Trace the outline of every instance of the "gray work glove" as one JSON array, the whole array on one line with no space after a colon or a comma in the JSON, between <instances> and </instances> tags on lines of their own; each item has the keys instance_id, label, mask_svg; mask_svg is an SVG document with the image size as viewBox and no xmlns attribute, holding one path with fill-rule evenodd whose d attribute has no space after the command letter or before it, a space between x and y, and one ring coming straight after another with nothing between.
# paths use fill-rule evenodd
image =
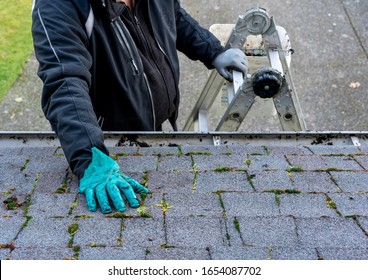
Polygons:
<instances>
[{"instance_id":1,"label":"gray work glove","mask_svg":"<svg viewBox=\"0 0 368 280\"><path fill-rule=\"evenodd\" d=\"M220 75L224 77L227 80L231 82L233 80L233 76L230 70L234 70L242 72L245 76L246 76L248 68L248 61L244 52L239 49L235 48L231 48L218 55L214 60L212 64L216 68Z\"/></svg>"}]
</instances>

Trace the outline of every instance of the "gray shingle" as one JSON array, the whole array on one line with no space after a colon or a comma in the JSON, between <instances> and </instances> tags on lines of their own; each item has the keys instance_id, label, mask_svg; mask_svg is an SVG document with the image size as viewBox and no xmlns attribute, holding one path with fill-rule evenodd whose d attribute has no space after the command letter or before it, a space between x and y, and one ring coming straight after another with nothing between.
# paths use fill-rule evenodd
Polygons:
<instances>
[{"instance_id":1,"label":"gray shingle","mask_svg":"<svg viewBox=\"0 0 368 280\"><path fill-rule=\"evenodd\" d=\"M216 168L225 166L226 167L235 169L239 168L243 168L243 169L247 167L244 161L246 159L246 155L239 155L236 154L232 155L219 155L213 156L193 155L192 157L196 166L197 170L202 171L204 171L215 170Z\"/></svg>"},{"instance_id":2,"label":"gray shingle","mask_svg":"<svg viewBox=\"0 0 368 280\"><path fill-rule=\"evenodd\" d=\"M163 217L161 218L152 219L146 218L142 218L124 219L122 237L122 245L131 247L135 248L142 247L159 246L166 243L165 236L164 222Z\"/></svg>"},{"instance_id":3,"label":"gray shingle","mask_svg":"<svg viewBox=\"0 0 368 280\"><path fill-rule=\"evenodd\" d=\"M271 257L274 260L317 260L318 258L317 250L313 248L303 247L282 247L280 243L280 246L272 248Z\"/></svg>"},{"instance_id":4,"label":"gray shingle","mask_svg":"<svg viewBox=\"0 0 368 280\"><path fill-rule=\"evenodd\" d=\"M351 192L355 193L362 192L367 192L368 190L368 173L366 172L331 172L332 177L343 192Z\"/></svg>"},{"instance_id":5,"label":"gray shingle","mask_svg":"<svg viewBox=\"0 0 368 280\"><path fill-rule=\"evenodd\" d=\"M323 155L346 155L357 154L361 154L361 152L358 147L352 146L308 146L308 147L314 154Z\"/></svg>"},{"instance_id":6,"label":"gray shingle","mask_svg":"<svg viewBox=\"0 0 368 280\"><path fill-rule=\"evenodd\" d=\"M320 192L324 193L339 192L340 190L333 181L332 177L329 173L325 172L292 172L290 177L293 183L293 187L298 190L304 193L316 192L320 193Z\"/></svg>"},{"instance_id":7,"label":"gray shingle","mask_svg":"<svg viewBox=\"0 0 368 280\"><path fill-rule=\"evenodd\" d=\"M81 247L79 254L79 260L141 260L145 258L146 253L144 248L134 247L130 248L124 247L97 247L93 248L87 247Z\"/></svg>"},{"instance_id":8,"label":"gray shingle","mask_svg":"<svg viewBox=\"0 0 368 280\"><path fill-rule=\"evenodd\" d=\"M161 156L158 165L158 171L188 171L193 170L192 161L191 157L189 156L163 156L162 158Z\"/></svg>"},{"instance_id":9,"label":"gray shingle","mask_svg":"<svg viewBox=\"0 0 368 280\"><path fill-rule=\"evenodd\" d=\"M113 218L109 219L91 218L89 219L80 219L75 221L78 225L78 231L75 235L73 245L76 246L114 246L118 245L118 238L120 238L121 230L121 226L122 220Z\"/></svg>"},{"instance_id":10,"label":"gray shingle","mask_svg":"<svg viewBox=\"0 0 368 280\"><path fill-rule=\"evenodd\" d=\"M46 218L49 217L67 217L70 210L76 198L76 194L53 194L37 193L32 196L32 204L28 212L30 216L34 216Z\"/></svg>"},{"instance_id":11,"label":"gray shingle","mask_svg":"<svg viewBox=\"0 0 368 280\"><path fill-rule=\"evenodd\" d=\"M292 166L300 167L304 170L325 170L328 168L325 162L322 157L323 156L315 155L306 155L302 156L292 155L285 155Z\"/></svg>"},{"instance_id":12,"label":"gray shingle","mask_svg":"<svg viewBox=\"0 0 368 280\"><path fill-rule=\"evenodd\" d=\"M223 214L223 210L220 204L219 198L216 194L186 193L169 193L165 195L166 202L172 206L167 212L167 217L185 217L192 216L215 217L221 217Z\"/></svg>"},{"instance_id":13,"label":"gray shingle","mask_svg":"<svg viewBox=\"0 0 368 280\"><path fill-rule=\"evenodd\" d=\"M179 247L173 248L169 247L169 248L162 247L160 248L154 247L152 248L148 248L147 251L146 259L149 260L208 260L210 259L209 252L205 248L199 249L195 247L182 247L184 248Z\"/></svg>"},{"instance_id":14,"label":"gray shingle","mask_svg":"<svg viewBox=\"0 0 368 280\"><path fill-rule=\"evenodd\" d=\"M343 193L345 194L329 194L329 196L336 205L337 209L341 214L343 216L368 216L368 195L366 194L349 194Z\"/></svg>"},{"instance_id":15,"label":"gray shingle","mask_svg":"<svg viewBox=\"0 0 368 280\"><path fill-rule=\"evenodd\" d=\"M156 170L157 168L158 161L158 157L154 156L125 156L123 157L119 157L118 162L119 166L121 167L121 171L124 173L131 172L137 172L139 171L143 172L147 171Z\"/></svg>"},{"instance_id":16,"label":"gray shingle","mask_svg":"<svg viewBox=\"0 0 368 280\"><path fill-rule=\"evenodd\" d=\"M209 193L217 191L233 191L250 192L254 192L254 191L247 177L247 173L242 171L228 172L213 172L209 171L207 172L201 172L197 173L196 180L196 192L205 193Z\"/></svg>"},{"instance_id":17,"label":"gray shingle","mask_svg":"<svg viewBox=\"0 0 368 280\"><path fill-rule=\"evenodd\" d=\"M318 249L319 254L322 259L327 260L367 260L368 258L368 249L360 248L354 249L356 248L320 248L322 249Z\"/></svg>"},{"instance_id":18,"label":"gray shingle","mask_svg":"<svg viewBox=\"0 0 368 280\"><path fill-rule=\"evenodd\" d=\"M0 260L6 260L10 252L10 249L0 249Z\"/></svg>"},{"instance_id":19,"label":"gray shingle","mask_svg":"<svg viewBox=\"0 0 368 280\"><path fill-rule=\"evenodd\" d=\"M261 156L249 155L247 159L250 164L247 167L250 172L258 171L263 170L287 170L289 166L283 155L275 155Z\"/></svg>"},{"instance_id":20,"label":"gray shingle","mask_svg":"<svg viewBox=\"0 0 368 280\"><path fill-rule=\"evenodd\" d=\"M355 170L360 171L364 169L351 157L347 156L322 156L322 158L326 164L328 170L329 169L348 170Z\"/></svg>"},{"instance_id":21,"label":"gray shingle","mask_svg":"<svg viewBox=\"0 0 368 280\"><path fill-rule=\"evenodd\" d=\"M33 217L27 225L20 233L14 244L16 248L25 247L63 247L65 248L68 244L71 235L67 231L67 227L73 223L73 220L69 219L59 219L51 218Z\"/></svg>"},{"instance_id":22,"label":"gray shingle","mask_svg":"<svg viewBox=\"0 0 368 280\"><path fill-rule=\"evenodd\" d=\"M26 221L25 218L21 217L14 217L10 218L0 218L0 233L1 231L0 238L0 244L7 245L5 244L10 244L17 236L20 231L21 231L23 223Z\"/></svg>"},{"instance_id":23,"label":"gray shingle","mask_svg":"<svg viewBox=\"0 0 368 280\"><path fill-rule=\"evenodd\" d=\"M326 202L326 196L322 194L283 194L279 195L280 203L280 209L281 215L287 216L302 217L314 217L316 218L328 216L329 217L338 217L338 214L332 209L327 207Z\"/></svg>"},{"instance_id":24,"label":"gray shingle","mask_svg":"<svg viewBox=\"0 0 368 280\"><path fill-rule=\"evenodd\" d=\"M190 247L205 248L212 245L217 246L223 244L226 237L224 225L224 222L222 218L187 217L169 217L166 219L167 235L167 244L171 246L180 247Z\"/></svg>"},{"instance_id":25,"label":"gray shingle","mask_svg":"<svg viewBox=\"0 0 368 280\"><path fill-rule=\"evenodd\" d=\"M286 218L281 217L279 218L249 217L239 217L238 220L242 238L245 246L251 246L272 247L281 245L292 247L298 245L298 239L293 219L288 217Z\"/></svg>"},{"instance_id":26,"label":"gray shingle","mask_svg":"<svg viewBox=\"0 0 368 280\"><path fill-rule=\"evenodd\" d=\"M164 193L171 192L186 192L191 193L193 188L194 176L194 172L182 172L166 171L154 172L148 172L148 187L151 192L160 192Z\"/></svg>"},{"instance_id":27,"label":"gray shingle","mask_svg":"<svg viewBox=\"0 0 368 280\"><path fill-rule=\"evenodd\" d=\"M298 236L302 246L312 247L311 246L324 248L328 247L343 248L366 248L368 245L368 239L354 221L353 219L337 218L324 218L320 219L308 218L301 219L296 219L297 228L298 232Z\"/></svg>"},{"instance_id":28,"label":"gray shingle","mask_svg":"<svg viewBox=\"0 0 368 280\"><path fill-rule=\"evenodd\" d=\"M290 177L286 171L267 171L263 172L255 172L249 173L250 178L256 191L260 192L272 190L287 190L296 189L292 184Z\"/></svg>"},{"instance_id":29,"label":"gray shingle","mask_svg":"<svg viewBox=\"0 0 368 280\"><path fill-rule=\"evenodd\" d=\"M363 166L365 170L368 170L368 156L366 155L362 155L360 156L354 156L354 158L359 164Z\"/></svg>"},{"instance_id":30,"label":"gray shingle","mask_svg":"<svg viewBox=\"0 0 368 280\"><path fill-rule=\"evenodd\" d=\"M215 247L211 247L210 251L212 260L267 260L269 257L269 252L268 248L264 247L242 246L231 247L221 246L217 246Z\"/></svg>"},{"instance_id":31,"label":"gray shingle","mask_svg":"<svg viewBox=\"0 0 368 280\"><path fill-rule=\"evenodd\" d=\"M34 247L30 248L26 247L28 248L15 248L11 253L11 260L59 260L70 259L73 257L74 253L73 249L71 248L47 247L38 247L34 248Z\"/></svg>"},{"instance_id":32,"label":"gray shingle","mask_svg":"<svg viewBox=\"0 0 368 280\"><path fill-rule=\"evenodd\" d=\"M275 195L271 193L222 193L221 195L224 205L226 213L228 217L270 217L279 216L280 214L278 204L277 206Z\"/></svg>"}]
</instances>

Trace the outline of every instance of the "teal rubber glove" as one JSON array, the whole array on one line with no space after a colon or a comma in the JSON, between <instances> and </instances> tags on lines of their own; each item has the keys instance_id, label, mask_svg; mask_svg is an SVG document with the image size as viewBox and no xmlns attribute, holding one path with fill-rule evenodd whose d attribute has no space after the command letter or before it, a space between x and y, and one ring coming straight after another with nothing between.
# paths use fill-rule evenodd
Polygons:
<instances>
[{"instance_id":1,"label":"teal rubber glove","mask_svg":"<svg viewBox=\"0 0 368 280\"><path fill-rule=\"evenodd\" d=\"M129 205L134 208L138 207L140 204L135 193L136 192L140 194L144 193L148 193L148 190L136 181L121 173L119 166L115 161L95 147L92 147L92 161L86 170L83 177L80 181L79 189L79 193L83 193L85 195L88 208L91 211L97 211L96 197L101 210L103 214L111 213L112 209L109 203L109 196L117 211L122 212L126 211L126 207L121 193L124 195Z\"/></svg>"},{"instance_id":2,"label":"teal rubber glove","mask_svg":"<svg viewBox=\"0 0 368 280\"><path fill-rule=\"evenodd\" d=\"M217 56L212 63L221 76L222 76L227 80L232 81L233 79L232 72L231 74L230 70L236 70L242 72L244 76L246 76L248 68L248 61L246 56L244 52L239 49L234 48L230 48L225 51Z\"/></svg>"}]
</instances>

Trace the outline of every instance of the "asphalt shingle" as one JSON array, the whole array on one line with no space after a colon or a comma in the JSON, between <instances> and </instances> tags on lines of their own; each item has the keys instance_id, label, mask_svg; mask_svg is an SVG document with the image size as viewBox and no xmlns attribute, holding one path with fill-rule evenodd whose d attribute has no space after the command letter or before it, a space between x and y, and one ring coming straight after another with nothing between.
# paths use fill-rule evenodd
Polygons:
<instances>
[{"instance_id":1,"label":"asphalt shingle","mask_svg":"<svg viewBox=\"0 0 368 280\"><path fill-rule=\"evenodd\" d=\"M328 247L343 248L367 248L368 244L368 239L353 219L333 218L323 218L319 219L309 218L298 218L296 221L298 237L302 246L312 247L319 247L324 248Z\"/></svg>"},{"instance_id":2,"label":"asphalt shingle","mask_svg":"<svg viewBox=\"0 0 368 280\"><path fill-rule=\"evenodd\" d=\"M326 201L326 196L322 194L279 194L280 211L281 215L285 216L302 217L313 217L317 218L324 217L339 217L336 211L328 207Z\"/></svg>"},{"instance_id":3,"label":"asphalt shingle","mask_svg":"<svg viewBox=\"0 0 368 280\"><path fill-rule=\"evenodd\" d=\"M34 247L56 247L63 248L67 247L68 243L70 239L70 235L67 230L68 226L70 226L74 221L70 219L35 217L33 217L24 228L20 233L14 243L15 248Z\"/></svg>"}]
</instances>

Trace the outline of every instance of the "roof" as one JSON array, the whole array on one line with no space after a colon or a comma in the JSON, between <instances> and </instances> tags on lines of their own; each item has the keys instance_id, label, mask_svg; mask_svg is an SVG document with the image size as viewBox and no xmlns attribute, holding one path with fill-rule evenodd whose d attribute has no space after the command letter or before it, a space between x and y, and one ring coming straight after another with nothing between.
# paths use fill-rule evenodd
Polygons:
<instances>
[{"instance_id":1,"label":"roof","mask_svg":"<svg viewBox=\"0 0 368 280\"><path fill-rule=\"evenodd\" d=\"M78 181L69 170L64 155L57 138L51 133L31 133L13 132L0 134L0 259L156 259L254 259L258 260L275 259L368 259L368 151L366 143L367 132L247 133L180 133L106 134L106 143L124 173L148 186L150 194L141 198L142 206L137 209L128 208L126 212L104 215L98 211L94 213L87 211L84 196L77 193ZM213 137L220 137L220 146L214 146Z\"/></svg>"}]
</instances>

